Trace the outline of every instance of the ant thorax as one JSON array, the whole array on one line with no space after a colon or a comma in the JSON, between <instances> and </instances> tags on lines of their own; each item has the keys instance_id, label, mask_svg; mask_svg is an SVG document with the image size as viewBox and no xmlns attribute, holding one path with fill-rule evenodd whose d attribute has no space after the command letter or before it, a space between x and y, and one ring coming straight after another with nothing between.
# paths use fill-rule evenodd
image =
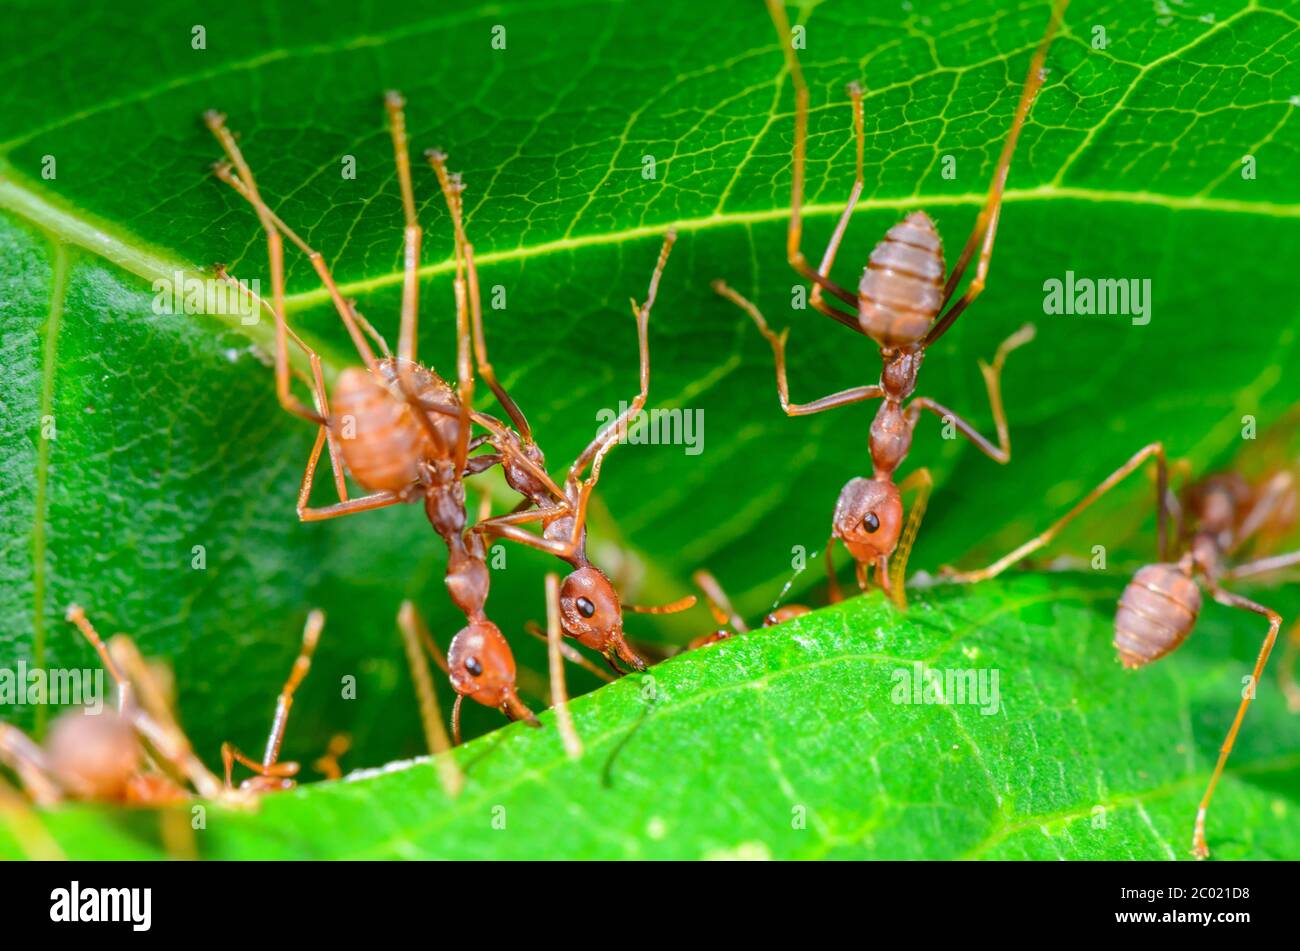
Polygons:
<instances>
[{"instance_id":1,"label":"ant thorax","mask_svg":"<svg viewBox=\"0 0 1300 951\"><path fill-rule=\"evenodd\" d=\"M505 430L503 438L509 441L512 451L505 454L502 461L503 474L507 483L512 489L539 506L547 504L551 497L548 487L517 458L522 455L529 460L541 471L545 471L546 462L543 451L535 442L523 442L513 430Z\"/></svg>"},{"instance_id":2,"label":"ant thorax","mask_svg":"<svg viewBox=\"0 0 1300 951\"><path fill-rule=\"evenodd\" d=\"M1191 561L1208 579L1215 580L1222 574L1225 549L1232 543L1228 534L1202 530L1198 530L1192 538L1189 550Z\"/></svg>"},{"instance_id":3,"label":"ant thorax","mask_svg":"<svg viewBox=\"0 0 1300 951\"><path fill-rule=\"evenodd\" d=\"M574 517L571 513L543 521L543 537L548 540L558 542L566 542L573 537L574 525ZM564 558L576 568L589 566L586 554L586 542L587 532L584 524L570 555Z\"/></svg>"},{"instance_id":4,"label":"ant thorax","mask_svg":"<svg viewBox=\"0 0 1300 951\"><path fill-rule=\"evenodd\" d=\"M870 451L876 479L888 481L908 454L912 440L912 426L908 421L900 403L896 400L888 398L881 402L870 429Z\"/></svg>"}]
</instances>

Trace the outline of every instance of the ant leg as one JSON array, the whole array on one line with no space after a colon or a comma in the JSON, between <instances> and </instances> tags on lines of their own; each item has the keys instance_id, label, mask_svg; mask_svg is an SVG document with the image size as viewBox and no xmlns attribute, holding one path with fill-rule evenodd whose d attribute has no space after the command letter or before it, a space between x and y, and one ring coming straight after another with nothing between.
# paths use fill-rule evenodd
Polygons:
<instances>
[{"instance_id":1,"label":"ant leg","mask_svg":"<svg viewBox=\"0 0 1300 951\"><path fill-rule=\"evenodd\" d=\"M991 363L979 362L979 366L984 379L998 439L998 445L994 446L968 423L951 411L929 398L921 397L913 400L905 410L910 426L914 426L921 409L928 409L941 417L952 421L957 428L983 452L996 462L1004 465L1009 461L1011 451L1008 426L1001 393L1000 379L1007 355L1013 351L1033 340L1037 333L1033 324L1027 324L1001 343Z\"/></svg>"},{"instance_id":2,"label":"ant leg","mask_svg":"<svg viewBox=\"0 0 1300 951\"><path fill-rule=\"evenodd\" d=\"M441 660L441 665L446 671L446 662L434 643L432 637L413 603L409 600L402 602L397 619L412 677L427 745L433 757L442 784L449 797L457 797L463 785L463 775L453 756L439 755L449 752L452 744L443 721L425 652Z\"/></svg>"},{"instance_id":3,"label":"ant leg","mask_svg":"<svg viewBox=\"0 0 1300 951\"><path fill-rule=\"evenodd\" d=\"M218 163L213 167L217 177L230 186L253 206L268 236L268 243L271 247L274 310L279 315L283 316L283 253L281 235L287 238L307 255L329 295L363 361L372 372L376 369L375 357L349 305L343 298L322 255L308 245L267 206L259 194L252 174L225 122L225 115L209 110L204 119L227 153L230 164ZM277 329L277 352L284 348Z\"/></svg>"},{"instance_id":4,"label":"ant leg","mask_svg":"<svg viewBox=\"0 0 1300 951\"><path fill-rule=\"evenodd\" d=\"M627 604L623 605L624 610L639 614L656 615L664 615L678 613L689 609L697 603L696 597L692 594L688 594L674 601L659 605L649 605Z\"/></svg>"},{"instance_id":5,"label":"ant leg","mask_svg":"<svg viewBox=\"0 0 1300 951\"><path fill-rule=\"evenodd\" d=\"M256 774L254 778L245 782L252 788L258 791L282 790L292 788L293 784L291 777L297 773L298 763L286 763L268 767L249 757L229 742L222 742L221 753L223 764L225 788L229 791L234 789L233 778L233 768L236 761Z\"/></svg>"},{"instance_id":6,"label":"ant leg","mask_svg":"<svg viewBox=\"0 0 1300 951\"><path fill-rule=\"evenodd\" d=\"M545 578L545 586L547 617L547 639L551 698L556 717L556 722L567 756L571 759L581 758L583 748L573 723L569 709L564 671L564 658L561 650L562 636L560 613L559 578L555 573L548 573Z\"/></svg>"},{"instance_id":7,"label":"ant leg","mask_svg":"<svg viewBox=\"0 0 1300 951\"><path fill-rule=\"evenodd\" d=\"M1236 552L1247 541L1258 533L1273 517L1278 509L1295 498L1295 478L1289 471L1281 471L1271 477L1263 487L1258 497L1236 531L1232 546L1228 549L1228 555Z\"/></svg>"},{"instance_id":8,"label":"ant leg","mask_svg":"<svg viewBox=\"0 0 1300 951\"><path fill-rule=\"evenodd\" d=\"M781 407L788 416L804 416L855 403L883 397L885 392L879 385L859 386L804 404L793 404L789 401L787 377L785 363L785 346L788 335L788 328L779 334L771 330L765 319L755 305L720 280L715 280L711 285L714 291L742 309L749 315L772 348L776 366L776 384Z\"/></svg>"},{"instance_id":9,"label":"ant leg","mask_svg":"<svg viewBox=\"0 0 1300 951\"><path fill-rule=\"evenodd\" d=\"M1228 580L1254 576L1278 570L1300 564L1300 550L1289 553L1269 556L1235 566L1224 572L1222 577Z\"/></svg>"},{"instance_id":10,"label":"ant leg","mask_svg":"<svg viewBox=\"0 0 1300 951\"><path fill-rule=\"evenodd\" d=\"M275 377L277 398L282 408L294 415L315 423L324 423L320 413L305 406L290 390L290 376L293 368L288 359L287 339L292 338L310 359L315 354L288 326L282 315L282 309L278 309L251 289L242 284L220 263L213 267L217 278L252 299L256 304L270 313L276 328ZM278 266L282 268L282 257L281 253ZM279 241L279 234L275 231L275 239ZM273 284L277 284L277 280L273 279Z\"/></svg>"},{"instance_id":11,"label":"ant leg","mask_svg":"<svg viewBox=\"0 0 1300 951\"><path fill-rule=\"evenodd\" d=\"M446 155L438 150L429 150L425 154L439 181L453 223L456 267L453 289L456 303L458 402L460 410L460 423L455 458L457 472L462 471L468 452L468 443L473 403L473 368L471 360L471 334L465 274L467 247L463 225L463 209L462 196L464 187L459 177L449 174L446 167Z\"/></svg>"},{"instance_id":12,"label":"ant leg","mask_svg":"<svg viewBox=\"0 0 1300 951\"><path fill-rule=\"evenodd\" d=\"M941 574L944 579L953 583L973 583L993 578L1034 552L1046 546L1072 521L1099 498L1113 488L1127 476L1141 467L1148 458L1155 456L1158 468L1158 481L1163 489L1166 470L1166 461L1163 443L1156 442L1142 448L1117 470L1109 475L1060 519L1040 534L983 569L966 572L956 572L948 568L943 569ZM1161 491L1157 498L1158 512L1162 534L1165 510Z\"/></svg>"},{"instance_id":13,"label":"ant leg","mask_svg":"<svg viewBox=\"0 0 1300 951\"><path fill-rule=\"evenodd\" d=\"M1290 629L1284 644L1283 654L1279 662L1279 684L1286 699L1288 708L1292 713L1300 713L1300 685L1296 683L1295 668L1300 656L1300 621ZM1300 564L1300 550L1289 553L1269 556L1235 566L1225 571L1221 577L1226 581L1256 576Z\"/></svg>"},{"instance_id":14,"label":"ant leg","mask_svg":"<svg viewBox=\"0 0 1300 951\"><path fill-rule=\"evenodd\" d=\"M272 726L262 760L262 767L269 771L277 764L289 713L291 709L296 691L309 672L312 657L319 640L325 619L323 612L314 608L308 615L304 627L300 651L294 662L289 675L278 697ZM297 772L297 764L293 764L293 772Z\"/></svg>"},{"instance_id":15,"label":"ant leg","mask_svg":"<svg viewBox=\"0 0 1300 951\"><path fill-rule=\"evenodd\" d=\"M1282 619L1275 611L1239 595L1221 588L1217 584L1209 583L1210 590L1215 600L1224 605L1256 613L1266 618L1269 623L1269 630L1262 644L1253 669L1251 687L1244 695L1222 746L1212 775L1198 809L1194 827L1193 844L1193 855L1200 860L1210 855L1205 835L1205 822L1210 802L1234 744L1246 711L1254 696L1266 663L1277 637Z\"/></svg>"},{"instance_id":16,"label":"ant leg","mask_svg":"<svg viewBox=\"0 0 1300 951\"><path fill-rule=\"evenodd\" d=\"M306 410L302 405L286 388L279 398L283 408L310 421L318 423L328 443L331 467L336 493L341 501L348 501L341 450L329 425L329 403L319 355L310 347L277 315L278 326L307 356L312 371L311 378L306 380L316 408L314 412ZM309 483L314 476L315 467L319 457L318 448L307 465L308 472L305 476ZM250 295L264 307L270 309L269 305L261 298L249 291ZM227 282L236 283L222 268L219 272ZM321 437L318 432L318 446Z\"/></svg>"},{"instance_id":17,"label":"ant leg","mask_svg":"<svg viewBox=\"0 0 1300 951\"><path fill-rule=\"evenodd\" d=\"M473 348L477 370L511 420L521 439L526 443L532 442L531 429L523 412L497 379L494 369L487 356L487 348L482 315L481 296L472 245L465 243L465 252L473 334Z\"/></svg>"},{"instance_id":18,"label":"ant leg","mask_svg":"<svg viewBox=\"0 0 1300 951\"><path fill-rule=\"evenodd\" d=\"M190 742L173 715L167 694L129 636L117 633L108 643L108 652L132 686L132 694L139 701L123 711L135 730L175 771L186 778L200 795L207 798L217 798L223 790L222 785L194 753Z\"/></svg>"},{"instance_id":19,"label":"ant leg","mask_svg":"<svg viewBox=\"0 0 1300 951\"><path fill-rule=\"evenodd\" d=\"M43 750L20 730L0 721L0 763L9 767L17 777L23 788L37 805L46 806L57 804L62 798L62 794L56 782L49 773Z\"/></svg>"},{"instance_id":20,"label":"ant leg","mask_svg":"<svg viewBox=\"0 0 1300 951\"><path fill-rule=\"evenodd\" d=\"M613 676L593 663L589 659L570 644L562 640L558 648L564 659L578 666L607 683L615 681ZM548 633L532 621L527 621L524 626L525 632L536 639L549 644Z\"/></svg>"},{"instance_id":21,"label":"ant leg","mask_svg":"<svg viewBox=\"0 0 1300 951\"><path fill-rule=\"evenodd\" d=\"M578 545L574 539L581 537L581 529L575 524L574 537L567 541L562 541L544 538L521 528L516 524L493 519L475 528L489 526L487 533L493 536L507 539L555 556L569 562L575 555ZM536 514L536 509L528 512L518 514ZM510 515L501 518L511 518Z\"/></svg>"},{"instance_id":22,"label":"ant leg","mask_svg":"<svg viewBox=\"0 0 1300 951\"><path fill-rule=\"evenodd\" d=\"M725 592L715 577L709 571L701 569L695 572L692 577L695 583L705 595L707 605L716 622L721 625L729 624L738 633L748 632L748 627L735 610Z\"/></svg>"},{"instance_id":23,"label":"ant leg","mask_svg":"<svg viewBox=\"0 0 1300 951\"><path fill-rule=\"evenodd\" d=\"M928 468L921 468L909 475L899 486L900 494L915 486L917 492L895 552L891 571L889 575L889 586L894 600L898 607L905 610L907 606L905 590L906 566L933 488L933 478Z\"/></svg>"},{"instance_id":24,"label":"ant leg","mask_svg":"<svg viewBox=\"0 0 1300 951\"><path fill-rule=\"evenodd\" d=\"M849 83L847 91L851 99L856 142L856 170L855 181L848 200L833 232L818 270L820 276L828 278L848 224L864 185L863 165L864 147L863 89L857 82ZM819 283L813 283L809 302L820 312L839 321L844 313L825 303L823 297L823 286ZM852 328L861 332L860 325L855 318Z\"/></svg>"},{"instance_id":25,"label":"ant leg","mask_svg":"<svg viewBox=\"0 0 1300 951\"><path fill-rule=\"evenodd\" d=\"M922 345L928 347L941 337L969 305L983 291L998 225L1001 207L1012 156L1031 107L1045 80L1044 62L1051 43L1060 25L1068 0L1057 0L1053 8L1047 29L1030 62L1027 78L994 174L986 202L960 255L946 281L941 309L949 305L977 247L981 248L975 276L962 297L948 309L930 330Z\"/></svg>"},{"instance_id":26,"label":"ant leg","mask_svg":"<svg viewBox=\"0 0 1300 951\"><path fill-rule=\"evenodd\" d=\"M320 455L327 438L326 428L322 427L318 432L300 487L297 502L297 512L301 521L307 522L320 521L384 507L405 501L401 495L385 491L354 499L343 498L340 502L312 509L308 504Z\"/></svg>"},{"instance_id":27,"label":"ant leg","mask_svg":"<svg viewBox=\"0 0 1300 951\"><path fill-rule=\"evenodd\" d=\"M418 309L418 276L422 231L416 212L411 178L408 143L404 112L405 101L399 92L389 91L384 95L405 219L403 282L398 355L401 360L415 362L417 353Z\"/></svg>"},{"instance_id":28,"label":"ant leg","mask_svg":"<svg viewBox=\"0 0 1300 951\"><path fill-rule=\"evenodd\" d=\"M857 309L857 296L811 268L801 250L803 199L809 101L809 94L792 42L792 33L781 0L767 0L767 4L791 78L795 96L795 131L792 160L791 218L787 238L787 258L794 270L806 279L820 286L845 303ZM828 307L823 312L861 333L856 315L840 312Z\"/></svg>"},{"instance_id":29,"label":"ant leg","mask_svg":"<svg viewBox=\"0 0 1300 951\"><path fill-rule=\"evenodd\" d=\"M629 420L635 418L642 410L648 397L649 379L648 323L655 302L661 278L677 236L675 230L669 230L666 234L649 284L645 303L638 307L633 300L632 307L637 323L639 360L639 392L626 409L600 432L575 460L569 471L569 481L576 480L584 469L598 456L608 451L609 447L621 437Z\"/></svg>"},{"instance_id":30,"label":"ant leg","mask_svg":"<svg viewBox=\"0 0 1300 951\"><path fill-rule=\"evenodd\" d=\"M1180 494L1186 490L1192 473L1192 465L1190 459L1182 458L1169 463L1167 479L1168 481L1165 496L1165 507L1172 523L1170 541L1171 545L1184 536L1186 521L1186 514L1180 501ZM1178 491L1173 491L1172 484L1175 480L1180 480L1180 487ZM1162 554L1163 559L1167 556Z\"/></svg>"},{"instance_id":31,"label":"ant leg","mask_svg":"<svg viewBox=\"0 0 1300 951\"><path fill-rule=\"evenodd\" d=\"M80 606L74 603L68 606L65 613L65 619L76 626L99 656L103 665L115 683L118 694L118 711L121 712L130 702L130 683L118 667L104 643Z\"/></svg>"},{"instance_id":32,"label":"ant leg","mask_svg":"<svg viewBox=\"0 0 1300 951\"><path fill-rule=\"evenodd\" d=\"M457 305L458 361L458 401L460 412L460 425L456 458L462 471L469 451L467 443L472 411L473 374L469 364L470 337L474 337L472 345L481 372L487 380L490 388L526 440L531 436L527 423L517 406L497 381L493 369L487 359L482 327L481 299L472 246L468 242L464 233L462 196L464 187L458 176L454 178L447 173L444 153L432 150L425 154L436 173L453 222L456 253L455 293ZM463 314L467 295L473 328L467 327ZM405 138L403 130L403 137L400 164L405 164ZM468 287L466 287L463 268L468 270ZM524 460L530 467L532 460ZM404 187L409 188L409 179Z\"/></svg>"},{"instance_id":33,"label":"ant leg","mask_svg":"<svg viewBox=\"0 0 1300 951\"><path fill-rule=\"evenodd\" d=\"M444 674L449 674L450 670L446 657L434 640L417 608L410 601L404 601L399 611L398 621L400 630L403 624L408 622L418 641ZM409 612L406 608L409 603Z\"/></svg>"},{"instance_id":34,"label":"ant leg","mask_svg":"<svg viewBox=\"0 0 1300 951\"><path fill-rule=\"evenodd\" d=\"M557 505L559 506L531 508L481 520L473 527L473 531L492 536L499 536L503 533L497 530L504 526L516 526L550 518L561 517L573 511L568 505ZM530 539L539 537L529 534Z\"/></svg>"},{"instance_id":35,"label":"ant leg","mask_svg":"<svg viewBox=\"0 0 1300 951\"><path fill-rule=\"evenodd\" d=\"M266 236L272 287L272 308L276 330L275 370L277 395L283 407L296 414L304 415L308 410L290 393L286 333L284 317L284 258L282 237L267 209L261 201L254 177L233 136L225 125L225 115L210 109L204 116L204 120L225 151L247 189L246 197L253 206Z\"/></svg>"}]
</instances>

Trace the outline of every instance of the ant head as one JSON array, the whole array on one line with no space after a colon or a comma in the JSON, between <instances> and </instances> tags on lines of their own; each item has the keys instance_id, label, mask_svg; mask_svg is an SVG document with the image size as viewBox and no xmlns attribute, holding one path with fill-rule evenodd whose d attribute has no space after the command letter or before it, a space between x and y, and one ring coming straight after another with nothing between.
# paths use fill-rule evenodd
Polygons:
<instances>
[{"instance_id":1,"label":"ant head","mask_svg":"<svg viewBox=\"0 0 1300 951\"><path fill-rule=\"evenodd\" d=\"M139 769L141 752L138 740L130 723L113 711L105 709L96 715L77 710L64 713L53 722L47 744L51 771L62 786L84 799L109 800L122 798L128 784Z\"/></svg>"},{"instance_id":2,"label":"ant head","mask_svg":"<svg viewBox=\"0 0 1300 951\"><path fill-rule=\"evenodd\" d=\"M893 552L897 544L902 524L902 505L899 490L892 481L860 478L849 481L840 493L833 516L833 536L841 539L856 561L863 564L870 563Z\"/></svg>"},{"instance_id":3,"label":"ant head","mask_svg":"<svg viewBox=\"0 0 1300 951\"><path fill-rule=\"evenodd\" d=\"M497 626L489 621L483 620L472 623L457 633L450 645L448 652L449 675L454 689L462 696L466 696L486 706L499 709L511 719L523 719L536 724L536 718L520 700L516 692L516 665L509 645Z\"/></svg>"},{"instance_id":4,"label":"ant head","mask_svg":"<svg viewBox=\"0 0 1300 951\"><path fill-rule=\"evenodd\" d=\"M623 612L619 598L611 582L600 570L586 565L572 572L563 580L560 590L560 620L565 634L574 638L584 645L609 657L615 656L639 671L645 669L645 663L628 645L623 634Z\"/></svg>"},{"instance_id":5,"label":"ant head","mask_svg":"<svg viewBox=\"0 0 1300 951\"><path fill-rule=\"evenodd\" d=\"M686 646L686 650L694 650L701 647L734 637L734 632L724 628L696 638L690 641Z\"/></svg>"},{"instance_id":6,"label":"ant head","mask_svg":"<svg viewBox=\"0 0 1300 951\"><path fill-rule=\"evenodd\" d=\"M775 609L766 615L762 623L762 627L772 627L808 613L812 610L806 606L797 604L789 604Z\"/></svg>"}]
</instances>

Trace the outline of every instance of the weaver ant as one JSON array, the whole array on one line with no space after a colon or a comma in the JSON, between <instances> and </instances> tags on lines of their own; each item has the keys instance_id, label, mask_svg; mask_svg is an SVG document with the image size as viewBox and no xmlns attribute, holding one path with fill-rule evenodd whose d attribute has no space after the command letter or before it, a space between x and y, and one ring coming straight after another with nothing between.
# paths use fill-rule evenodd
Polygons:
<instances>
[{"instance_id":1,"label":"weaver ant","mask_svg":"<svg viewBox=\"0 0 1300 951\"><path fill-rule=\"evenodd\" d=\"M915 211L889 230L871 254L856 294L834 282L828 275L864 183L863 168L864 137L863 90L856 82L849 87L857 149L856 179L818 269L810 267L801 249L803 189L809 98L781 0L766 0L796 93L791 212L787 241L787 259L796 272L813 283L809 300L816 310L872 340L880 349L883 367L878 384L854 387L805 404L790 403L785 368L785 343L789 331L772 332L756 306L719 280L713 283L714 290L746 311L773 349L779 403L787 415L803 416L877 398L882 401L869 431L873 478L854 478L845 485L836 504L826 554L831 601L841 598L831 558L836 540L842 541L855 561L859 588L868 589L868 570L874 566L876 583L901 606L905 604L904 582L907 558L933 484L928 469L919 469L897 486L892 478L910 450L913 432L922 411L929 410L952 424L985 455L1002 465L1010 460L1010 443L1000 388L1000 376L1006 355L1032 339L1035 329L1028 325L1003 341L991 363L980 363L997 432L996 446L950 409L927 397L912 397L925 351L944 334L984 289L1012 154L1032 104L1045 79L1044 61L1069 0L1057 0L1045 33L1032 58L1023 90L983 208L960 256L945 281L942 243L931 218L924 211ZM919 492L905 528L903 522L902 492L915 487ZM954 296L978 247L976 274L960 299ZM826 293L854 309L846 312L824 298ZM892 573L889 558L899 550Z\"/></svg>"},{"instance_id":2,"label":"weaver ant","mask_svg":"<svg viewBox=\"0 0 1300 951\"><path fill-rule=\"evenodd\" d=\"M279 760L280 748L296 691L309 672L312 658L324 625L324 614L319 610L311 610L306 618L300 651L278 696L271 728L261 761L255 761L246 756L230 742L223 743L221 750L226 788L232 788L232 772L234 763L239 762L256 774L243 781L239 789L250 792L264 792L293 789L299 769L298 762ZM347 749L346 745L339 749L337 736L331 742L323 761L337 766L337 756Z\"/></svg>"},{"instance_id":3,"label":"weaver ant","mask_svg":"<svg viewBox=\"0 0 1300 951\"><path fill-rule=\"evenodd\" d=\"M221 113L210 111L203 117L229 159L214 166L217 176L253 205L267 238L273 301L258 301L272 312L276 327L276 389L283 408L320 426L298 494L297 512L303 521L323 520L408 502L423 502L428 519L449 550L445 582L452 599L468 621L452 640L448 653L451 681L459 699L468 696L513 718L540 725L516 692L514 658L501 631L484 613L490 582L482 536L468 531L463 478L486 470L508 457L511 465L557 494L560 490L528 455L514 455L514 444L504 439L499 452L469 456L471 450L503 438L501 423L474 411L470 320L481 326L481 304L472 247L465 238L462 216L462 182L447 171L445 155L435 149L425 154L440 183L454 225L456 270L454 283L457 317L457 384L454 389L433 370L417 362L418 270L422 231L416 215L402 96L392 91L385 98L405 218L403 284L398 352L394 357L383 338L341 294L323 258L282 221L261 199L252 173ZM283 241L285 237L307 255L326 289L365 366L345 368L338 376L331 410L317 355L288 329L284 316ZM302 404L291 392L287 343L290 338L306 353L312 367L313 409ZM326 443L339 502L318 508L309 505L316 468ZM350 500L345 483L345 470L370 494ZM485 377L508 410L514 405L486 366ZM471 438L474 421L489 429L489 435ZM383 354L377 359L369 341L373 341Z\"/></svg>"},{"instance_id":4,"label":"weaver ant","mask_svg":"<svg viewBox=\"0 0 1300 951\"><path fill-rule=\"evenodd\" d=\"M171 805L191 798L191 788L204 798L217 799L226 793L220 781L202 764L171 712L168 692L127 635L119 633L106 645L78 605L72 604L65 614L89 642L116 686L117 709L103 709L96 715L80 710L66 710L52 724L44 747L37 744L17 728L0 722L0 761L14 772L25 791L38 806L50 806L69 799L151 806Z\"/></svg>"},{"instance_id":5,"label":"weaver ant","mask_svg":"<svg viewBox=\"0 0 1300 951\"><path fill-rule=\"evenodd\" d=\"M1296 508L1296 485L1290 473L1280 472L1253 484L1236 473L1214 475L1185 487L1180 502L1168 493L1168 469L1163 445L1157 441L1142 448L1046 530L983 569L961 572L946 568L941 577L949 582L970 583L990 579L1051 542L1067 524L1151 457L1157 462L1157 562L1138 568L1122 594L1115 619L1115 646L1125 669L1137 669L1170 654L1182 644L1195 627L1202 603L1201 584L1218 603L1265 616L1270 627L1255 662L1251 680L1226 737L1195 817L1192 853L1199 859L1209 855L1204 828L1210 802L1280 629L1281 617L1273 610L1226 589L1221 584L1300 564L1300 550L1228 565L1246 543L1294 520ZM1171 511L1178 520L1171 547L1167 523Z\"/></svg>"},{"instance_id":6,"label":"weaver ant","mask_svg":"<svg viewBox=\"0 0 1300 951\"><path fill-rule=\"evenodd\" d=\"M671 230L665 236L643 305L631 302L638 333L640 379L639 392L617 417L603 427L570 466L561 490L542 483L509 460L527 458L544 467L544 457L523 414L513 402L503 401L516 429L498 431L494 446L512 448L502 465L509 485L525 497L525 506L505 515L481 520L471 531L484 536L506 538L557 556L574 568L561 582L558 595L560 625L565 635L600 653L615 672L621 674L618 660L641 672L647 664L629 644L623 632L623 605L609 577L588 559L586 515L590 499L600 476L604 459L644 407L648 397L649 377L648 323L658 287L676 236ZM688 609L696 602L692 595L663 606L626 605L635 613L666 614ZM496 389L484 354L477 363L483 376ZM542 533L538 536L520 526L541 521ZM475 317L476 348L483 344L482 325Z\"/></svg>"}]
</instances>

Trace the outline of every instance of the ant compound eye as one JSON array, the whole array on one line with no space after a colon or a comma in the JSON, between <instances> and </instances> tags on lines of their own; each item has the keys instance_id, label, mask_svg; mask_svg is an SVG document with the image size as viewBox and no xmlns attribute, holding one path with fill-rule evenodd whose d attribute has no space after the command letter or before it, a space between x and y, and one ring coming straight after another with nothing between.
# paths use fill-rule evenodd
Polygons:
<instances>
[{"instance_id":1,"label":"ant compound eye","mask_svg":"<svg viewBox=\"0 0 1300 951\"><path fill-rule=\"evenodd\" d=\"M863 526L868 533L874 533L880 528L880 521L877 515L873 512L869 512L864 517L862 522Z\"/></svg>"},{"instance_id":2,"label":"ant compound eye","mask_svg":"<svg viewBox=\"0 0 1300 951\"><path fill-rule=\"evenodd\" d=\"M470 657L465 662L465 668L472 676L477 677L483 673L483 668L481 662L475 657Z\"/></svg>"},{"instance_id":3,"label":"ant compound eye","mask_svg":"<svg viewBox=\"0 0 1300 951\"><path fill-rule=\"evenodd\" d=\"M575 603L577 609L582 616L586 618L591 618L594 614L596 609L592 601L585 597L579 597Z\"/></svg>"}]
</instances>

